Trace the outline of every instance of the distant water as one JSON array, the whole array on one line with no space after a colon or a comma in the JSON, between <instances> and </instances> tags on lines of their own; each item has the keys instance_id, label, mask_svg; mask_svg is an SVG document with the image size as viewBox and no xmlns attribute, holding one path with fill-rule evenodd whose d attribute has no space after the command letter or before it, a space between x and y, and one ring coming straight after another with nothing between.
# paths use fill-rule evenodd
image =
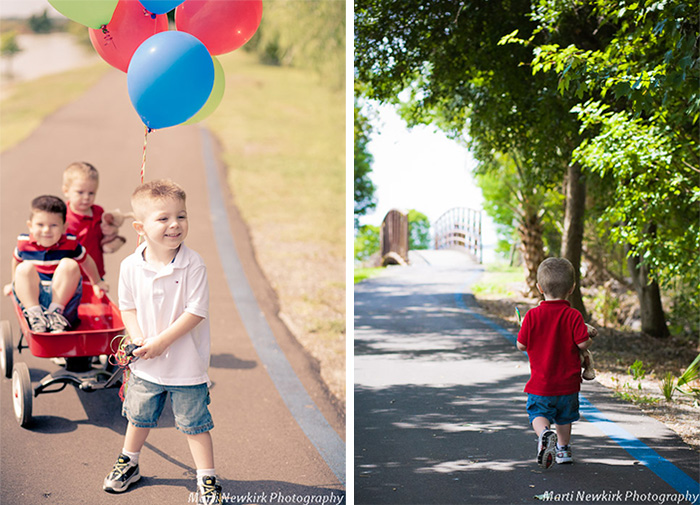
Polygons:
<instances>
[{"instance_id":1,"label":"distant water","mask_svg":"<svg viewBox=\"0 0 700 505\"><path fill-rule=\"evenodd\" d=\"M14 56L10 64L4 56L2 59L1 74L2 84L31 80L46 75L65 71L70 69L92 64L102 60L91 47L86 47L78 44L72 35L65 33L53 33L44 35L26 34L17 36L17 42L22 50ZM6 73L11 67L12 77Z\"/></svg>"}]
</instances>

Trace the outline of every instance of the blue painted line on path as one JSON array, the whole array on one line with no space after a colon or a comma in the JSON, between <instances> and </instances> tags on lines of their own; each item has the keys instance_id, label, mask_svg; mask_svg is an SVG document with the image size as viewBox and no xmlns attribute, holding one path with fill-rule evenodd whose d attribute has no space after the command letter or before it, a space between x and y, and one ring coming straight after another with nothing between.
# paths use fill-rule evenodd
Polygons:
<instances>
[{"instance_id":1,"label":"blue painted line on path","mask_svg":"<svg viewBox=\"0 0 700 505\"><path fill-rule=\"evenodd\" d=\"M277 342L274 335L259 306L245 274L243 267L237 254L235 244L230 231L228 216L222 193L223 184L219 179L210 134L204 128L200 128L210 204L211 217L218 251L228 285L247 332L261 361L288 409L306 436L310 440L325 462L344 487L346 483L345 464L345 443L330 425L306 391Z\"/></svg>"},{"instance_id":2,"label":"blue painted line on path","mask_svg":"<svg viewBox=\"0 0 700 505\"><path fill-rule=\"evenodd\" d=\"M579 392L580 412L585 418L632 456L636 460L648 468L694 505L700 504L700 483L694 480L668 460L664 458L651 448L619 425L610 420ZM455 293L455 301L457 306L507 339L512 345L516 346L517 336L488 318L476 312L467 306L461 293Z\"/></svg>"}]
</instances>

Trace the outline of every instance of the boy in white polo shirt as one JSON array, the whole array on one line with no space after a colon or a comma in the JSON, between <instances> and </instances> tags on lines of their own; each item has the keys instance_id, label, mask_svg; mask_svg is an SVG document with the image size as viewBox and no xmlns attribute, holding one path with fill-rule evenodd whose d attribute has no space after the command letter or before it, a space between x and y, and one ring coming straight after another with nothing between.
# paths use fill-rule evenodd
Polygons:
<instances>
[{"instance_id":1,"label":"boy in white polo shirt","mask_svg":"<svg viewBox=\"0 0 700 505\"><path fill-rule=\"evenodd\" d=\"M168 180L154 180L141 185L133 193L131 201L135 217L134 228L145 241L121 265L119 281L119 305L124 323L132 343L141 346L132 353L139 359L130 364L131 371L123 407L123 415L129 420L123 448L111 472L104 480L103 490L121 493L140 478L138 463L139 455L151 428L156 426L169 391L177 429L185 433L197 469L198 503L222 503L221 486L216 483L211 434L213 423L208 409L210 381L207 372L210 356L210 339L208 317L209 294L206 268L200 256L184 244L188 229L185 192L180 186Z\"/></svg>"}]
</instances>

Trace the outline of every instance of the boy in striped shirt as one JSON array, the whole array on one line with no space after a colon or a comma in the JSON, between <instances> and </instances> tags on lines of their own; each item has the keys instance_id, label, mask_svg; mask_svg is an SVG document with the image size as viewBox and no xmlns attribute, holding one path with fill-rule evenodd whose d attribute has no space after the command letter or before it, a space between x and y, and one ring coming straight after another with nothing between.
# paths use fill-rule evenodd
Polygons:
<instances>
[{"instance_id":1,"label":"boy in striped shirt","mask_svg":"<svg viewBox=\"0 0 700 505\"><path fill-rule=\"evenodd\" d=\"M64 332L77 323L77 311L82 295L81 266L90 280L97 296L102 296L107 287L100 278L96 265L74 235L66 234L66 205L60 198L45 194L32 200L30 218L27 222L29 233L20 235L13 256L12 268L13 285L5 287L5 294L13 292L23 310L32 332Z\"/></svg>"}]
</instances>

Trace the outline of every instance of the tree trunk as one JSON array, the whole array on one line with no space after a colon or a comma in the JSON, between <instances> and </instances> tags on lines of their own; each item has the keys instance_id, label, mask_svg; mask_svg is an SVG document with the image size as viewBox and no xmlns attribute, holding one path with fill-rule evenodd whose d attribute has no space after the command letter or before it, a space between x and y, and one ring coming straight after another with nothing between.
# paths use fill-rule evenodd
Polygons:
<instances>
[{"instance_id":1,"label":"tree trunk","mask_svg":"<svg viewBox=\"0 0 700 505\"><path fill-rule=\"evenodd\" d=\"M584 319L588 321L588 315L583 302L580 287L580 273L584 226L586 187L581 172L581 167L577 162L568 166L566 180L566 202L561 256L570 261L574 267L576 284L574 291L569 298L571 305L583 315Z\"/></svg>"},{"instance_id":2,"label":"tree trunk","mask_svg":"<svg viewBox=\"0 0 700 505\"><path fill-rule=\"evenodd\" d=\"M541 220L536 211L530 212L525 211L521 219L518 231L520 236L522 257L527 273L526 279L528 290L528 295L534 297L540 296L536 286L537 280L537 270L540 264L545 258L543 240L543 226Z\"/></svg>"},{"instance_id":3,"label":"tree trunk","mask_svg":"<svg viewBox=\"0 0 700 505\"><path fill-rule=\"evenodd\" d=\"M655 281L649 282L649 272L647 267L640 259L638 255L628 256L627 262L629 271L632 278L633 284L639 300L642 326L642 332L657 338L667 338L670 334L665 319L658 283Z\"/></svg>"}]
</instances>

